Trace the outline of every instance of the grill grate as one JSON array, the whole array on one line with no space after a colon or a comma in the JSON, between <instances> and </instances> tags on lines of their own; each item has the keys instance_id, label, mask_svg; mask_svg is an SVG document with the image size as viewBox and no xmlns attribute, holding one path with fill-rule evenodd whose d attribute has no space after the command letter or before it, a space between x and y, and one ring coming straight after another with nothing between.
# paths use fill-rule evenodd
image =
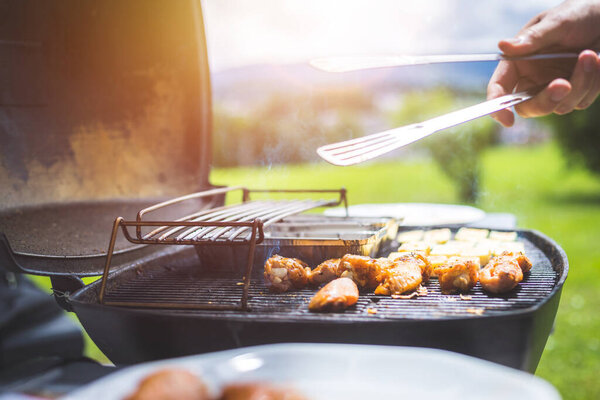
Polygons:
<instances>
[{"instance_id":1,"label":"grill grate","mask_svg":"<svg viewBox=\"0 0 600 400\"><path fill-rule=\"evenodd\" d=\"M269 226L287 216L303 212L311 209L336 204L329 200L282 200L278 201L254 201L232 206L224 206L216 209L204 210L177 221L198 222L208 223L213 222L250 222L261 218L263 227ZM204 240L215 241L249 241L251 234L251 228L231 225L215 226L177 226L173 227L165 226L160 227L143 236L142 241L161 243L180 243L188 241L200 241Z\"/></svg>"},{"instance_id":2,"label":"grill grate","mask_svg":"<svg viewBox=\"0 0 600 400\"><path fill-rule=\"evenodd\" d=\"M132 243L139 244L201 245L214 244L230 246L237 245L249 245L239 304L233 304L205 302L188 304L169 300L162 302L154 302L151 306L159 308L224 309L246 310L248 306L249 279L252 271L255 246L264 240L264 232L263 228L289 216L320 207L329 207L344 204L347 210L346 189L332 190L325 189L311 190L251 190L241 187L223 187L194 193L169 200L146 208L139 211L135 221L127 221L122 217L117 217L114 222L109 243L99 296L100 302L108 305L132 307L148 307L144 302L112 301L105 296L106 286L118 232L120 227L125 238ZM242 191L242 204L205 209L173 221L150 221L142 219L145 215L190 200L225 195L235 191ZM339 193L339 200L284 200L250 201L250 193ZM135 227L135 237L129 233L128 227ZM143 228L155 228L150 232L143 235Z\"/></svg>"},{"instance_id":3,"label":"grill grate","mask_svg":"<svg viewBox=\"0 0 600 400\"><path fill-rule=\"evenodd\" d=\"M212 316L221 316L227 318L238 315L248 318L320 320L342 318L346 321L373 319L432 319L466 317L476 317L478 310L483 310L483 315L498 315L510 310L524 309L535 305L549 296L557 282L559 275L553 268L550 260L528 240L521 238L525 243L526 251L533 263L532 271L516 289L505 295L489 295L483 292L479 284L468 294L472 299L464 300L458 295L442 295L437 280L432 279L427 286L428 295L410 299L395 299L385 296L378 296L371 293L361 293L358 304L342 313L316 314L308 312L307 304L317 290L312 288L280 294L270 293L264 283L262 277L254 277L249 288L249 312L201 310L171 310L162 312ZM105 294L107 301L143 302L147 303L176 302L184 304L236 304L242 292L242 283L239 276L201 272L196 265L175 268L164 266L153 270L143 271L132 279L121 281ZM377 314L370 314L368 309L377 309Z\"/></svg>"}]
</instances>

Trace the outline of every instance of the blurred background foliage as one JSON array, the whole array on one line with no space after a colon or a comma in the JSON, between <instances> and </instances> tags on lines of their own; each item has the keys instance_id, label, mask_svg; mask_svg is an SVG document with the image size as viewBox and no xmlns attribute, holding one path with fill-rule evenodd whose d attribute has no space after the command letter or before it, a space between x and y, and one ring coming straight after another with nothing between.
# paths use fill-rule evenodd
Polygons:
<instances>
[{"instance_id":1,"label":"blurred background foliage","mask_svg":"<svg viewBox=\"0 0 600 400\"><path fill-rule=\"evenodd\" d=\"M354 88L341 88L339 89L326 89L304 93L274 93L263 102L242 113L217 104L214 109L213 162L214 166L223 167L253 165L265 165L313 161L317 159L315 149L322 144L343 140L364 134L362 118L373 112L373 103L371 97L361 90Z\"/></svg>"},{"instance_id":2,"label":"blurred background foliage","mask_svg":"<svg viewBox=\"0 0 600 400\"><path fill-rule=\"evenodd\" d=\"M561 148L571 165L584 166L591 171L600 175L600 102L595 102L586 111L577 111L564 115L552 115L545 118L544 121L550 128L560 144Z\"/></svg>"},{"instance_id":3,"label":"blurred background foliage","mask_svg":"<svg viewBox=\"0 0 600 400\"><path fill-rule=\"evenodd\" d=\"M484 150L494 144L498 139L499 126L488 118L481 118L451 129L441 134L435 134L416 144L426 149L437 165L455 185L459 199L466 203L476 203L479 197L482 177L482 168L481 155ZM406 95L400 109L392 115L392 120L394 125L400 126L428 119L468 105L464 96L459 96L447 88L441 87L428 91L415 91ZM476 96L468 96L473 104L477 102Z\"/></svg>"},{"instance_id":4,"label":"blurred background foliage","mask_svg":"<svg viewBox=\"0 0 600 400\"><path fill-rule=\"evenodd\" d=\"M225 167L309 162L318 160L315 150L318 146L424 120L479 101L483 95L456 92L448 88L441 87L423 91L413 91L406 94L398 94L394 104L399 104L398 108L393 107L381 121L374 118L380 107L369 94L358 88L345 87L293 93L274 93L264 101L243 112L216 104L214 114L213 163L215 167ZM460 201L466 203L476 203L479 197L482 175L481 155L484 150L498 141L499 126L488 118L476 120L441 134L436 134L411 147L410 151L412 155L424 152L432 157L440 169L454 184Z\"/></svg>"}]
</instances>

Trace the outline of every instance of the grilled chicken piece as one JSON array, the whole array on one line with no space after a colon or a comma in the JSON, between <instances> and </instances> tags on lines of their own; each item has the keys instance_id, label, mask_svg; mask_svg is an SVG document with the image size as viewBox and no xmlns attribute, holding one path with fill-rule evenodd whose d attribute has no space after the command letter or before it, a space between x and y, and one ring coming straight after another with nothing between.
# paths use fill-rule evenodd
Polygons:
<instances>
[{"instance_id":1,"label":"grilled chicken piece","mask_svg":"<svg viewBox=\"0 0 600 400\"><path fill-rule=\"evenodd\" d=\"M521 252L513 252L505 251L495 259L515 259L521 268L523 273L526 274L532 268L532 264L530 260Z\"/></svg>"},{"instance_id":2,"label":"grilled chicken piece","mask_svg":"<svg viewBox=\"0 0 600 400\"><path fill-rule=\"evenodd\" d=\"M401 258L400 260L408 261L412 258L417 264L421 270L423 283L428 283L433 271L433 265L429 262L428 258L419 253L412 253L404 257L409 257L411 258Z\"/></svg>"},{"instance_id":3,"label":"grilled chicken piece","mask_svg":"<svg viewBox=\"0 0 600 400\"><path fill-rule=\"evenodd\" d=\"M307 264L298 259L282 257L278 255L274 255L266 261L264 268L264 276L271 291L281 293L293 289L300 289L307 285L310 269Z\"/></svg>"},{"instance_id":4,"label":"grilled chicken piece","mask_svg":"<svg viewBox=\"0 0 600 400\"><path fill-rule=\"evenodd\" d=\"M271 385L263 383L242 383L240 384L232 384L225 387L219 400L307 400L291 388L282 387L275 387Z\"/></svg>"},{"instance_id":5,"label":"grilled chicken piece","mask_svg":"<svg viewBox=\"0 0 600 400\"><path fill-rule=\"evenodd\" d=\"M399 295L407 292L416 290L423 281L423 276L421 266L421 260L414 256L405 256L391 262L386 268L381 269L378 279L381 283L377 287L374 293L380 295Z\"/></svg>"},{"instance_id":6,"label":"grilled chicken piece","mask_svg":"<svg viewBox=\"0 0 600 400\"><path fill-rule=\"evenodd\" d=\"M330 259L325 261L320 264L314 269L311 272L309 276L309 282L313 285L318 286L324 283L327 283L339 277L340 272L339 267L341 259L337 258L338 259Z\"/></svg>"},{"instance_id":7,"label":"grilled chicken piece","mask_svg":"<svg viewBox=\"0 0 600 400\"><path fill-rule=\"evenodd\" d=\"M483 289L486 291L493 293L504 293L510 291L523 279L523 271L517 260L517 257L503 257L502 256L492 258L486 267L481 270L479 279Z\"/></svg>"},{"instance_id":8,"label":"grilled chicken piece","mask_svg":"<svg viewBox=\"0 0 600 400\"><path fill-rule=\"evenodd\" d=\"M197 376L185 370L173 369L164 369L156 372L148 376L141 381L136 391L125 400L207 400L212 399L206 386Z\"/></svg>"},{"instance_id":9,"label":"grilled chicken piece","mask_svg":"<svg viewBox=\"0 0 600 400\"><path fill-rule=\"evenodd\" d=\"M450 294L458 292L467 292L475 286L479 278L479 267L475 262L468 260L457 260L439 268L436 271L440 285L441 290L443 294Z\"/></svg>"},{"instance_id":10,"label":"grilled chicken piece","mask_svg":"<svg viewBox=\"0 0 600 400\"><path fill-rule=\"evenodd\" d=\"M357 303L359 295L358 287L350 278L337 278L327 284L317 292L308 305L310 311L321 312L334 312L341 311Z\"/></svg>"},{"instance_id":11,"label":"grilled chicken piece","mask_svg":"<svg viewBox=\"0 0 600 400\"><path fill-rule=\"evenodd\" d=\"M531 270L532 266L532 262L522 253L516 255L517 259L517 261L522 270L523 274L527 273Z\"/></svg>"},{"instance_id":12,"label":"grilled chicken piece","mask_svg":"<svg viewBox=\"0 0 600 400\"><path fill-rule=\"evenodd\" d=\"M379 285L378 276L380 273L382 265L386 265L391 260L384 259L376 260L366 256L346 254L341 260L339 266L340 276L350 278L360 287L368 289L374 289Z\"/></svg>"},{"instance_id":13,"label":"grilled chicken piece","mask_svg":"<svg viewBox=\"0 0 600 400\"><path fill-rule=\"evenodd\" d=\"M422 279L423 283L427 283L432 275L433 269L433 265L430 263L429 258L424 255L420 252L409 252L405 253L394 253L399 255L397 256L387 258L393 261L410 262L414 263L419 266L422 275ZM382 266L382 271L386 267ZM388 266L393 268L393 265Z\"/></svg>"}]
</instances>

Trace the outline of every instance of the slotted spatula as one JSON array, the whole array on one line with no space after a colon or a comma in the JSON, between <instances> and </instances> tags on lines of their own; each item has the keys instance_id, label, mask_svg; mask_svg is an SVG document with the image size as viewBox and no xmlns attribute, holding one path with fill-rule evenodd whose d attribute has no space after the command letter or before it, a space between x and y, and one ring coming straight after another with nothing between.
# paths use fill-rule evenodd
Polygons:
<instances>
[{"instance_id":1,"label":"slotted spatula","mask_svg":"<svg viewBox=\"0 0 600 400\"><path fill-rule=\"evenodd\" d=\"M318 148L317 152L325 161L338 166L349 166L375 158L406 145L426 137L434 133L524 102L530 99L538 92L539 88L507 95L458 110L421 122L350 140L327 145Z\"/></svg>"}]
</instances>

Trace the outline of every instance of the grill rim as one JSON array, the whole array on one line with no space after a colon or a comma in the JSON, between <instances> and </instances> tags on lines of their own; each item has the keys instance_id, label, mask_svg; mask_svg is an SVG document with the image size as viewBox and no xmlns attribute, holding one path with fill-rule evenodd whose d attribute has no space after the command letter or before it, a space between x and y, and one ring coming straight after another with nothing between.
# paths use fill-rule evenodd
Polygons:
<instances>
[{"instance_id":1,"label":"grill rim","mask_svg":"<svg viewBox=\"0 0 600 400\"><path fill-rule=\"evenodd\" d=\"M299 315L290 316L278 315L274 317L268 317L248 311L241 311L234 314L223 312L206 312L195 314L178 313L174 310L163 310L105 305L98 302L98 292L101 280L96 281L69 295L68 301L84 307L105 307L114 312L127 311L127 313L136 313L141 312L159 317L172 316L176 314L177 318L187 319L224 320L235 322L254 322L281 324L303 324L307 323L316 324L352 324L363 323L396 324L411 321L434 323L438 321L453 321L510 317L531 314L542 307L560 293L568 275L569 265L566 253L555 241L539 231L530 229L496 229L500 231L515 231L524 236L541 250L550 261L555 272L562 267L562 271L552 289L543 299L528 307L505 310L494 314L468 315L449 315L434 319L404 318L376 317L369 318L364 316L358 317L350 316L346 317L342 314L337 318L324 317L320 318L313 317L309 318ZM109 274L107 283L119 278L120 275L157 258L151 255L116 271ZM176 249L163 253L159 257L175 254L183 249ZM421 227L401 226L402 230L416 229ZM447 226L434 226L433 229Z\"/></svg>"}]
</instances>

